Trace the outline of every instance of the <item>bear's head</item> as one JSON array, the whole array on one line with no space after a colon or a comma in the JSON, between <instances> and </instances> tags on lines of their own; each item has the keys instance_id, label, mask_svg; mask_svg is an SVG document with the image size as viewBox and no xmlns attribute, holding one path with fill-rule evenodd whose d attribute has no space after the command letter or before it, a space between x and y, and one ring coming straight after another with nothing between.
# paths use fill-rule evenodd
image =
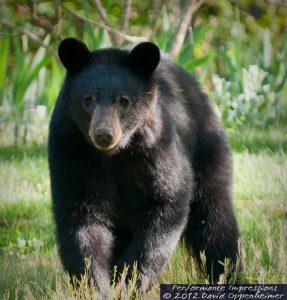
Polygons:
<instances>
[{"instance_id":1,"label":"bear's head","mask_svg":"<svg viewBox=\"0 0 287 300\"><path fill-rule=\"evenodd\" d=\"M114 153L126 147L135 135L144 127L152 126L152 116L156 106L157 90L153 76L160 60L160 50L155 44L148 42L141 43L130 50L113 48L90 51L84 43L74 38L69 38L62 41L59 47L59 57L67 72L65 87L63 93L69 109L69 115L88 141L99 150L108 153Z\"/></svg>"}]
</instances>

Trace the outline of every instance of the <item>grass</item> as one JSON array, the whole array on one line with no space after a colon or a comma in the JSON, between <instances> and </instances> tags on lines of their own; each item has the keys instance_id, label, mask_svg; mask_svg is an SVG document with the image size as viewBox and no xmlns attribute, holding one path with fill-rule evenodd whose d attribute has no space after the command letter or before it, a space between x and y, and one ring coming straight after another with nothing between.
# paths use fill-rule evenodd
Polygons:
<instances>
[{"instance_id":1,"label":"grass","mask_svg":"<svg viewBox=\"0 0 287 300\"><path fill-rule=\"evenodd\" d=\"M1 146L0 151L0 267L0 299L92 299L94 294L93 288L88 288L85 279L81 283L81 287L77 292L72 288L67 277L63 271L58 256L55 240L50 198L46 150L46 145L31 144L26 146ZM241 255L244 270L240 281L246 283L287 283L287 150L286 137L280 129L266 131L249 129L239 132L229 131L230 140L234 151L234 203L239 226L242 234ZM179 245L172 259L167 266L160 280L163 283L204 283L208 281L201 273ZM125 294L127 299L132 294L132 290L120 291L125 287L120 284L112 288L114 295ZM156 285L151 292L142 298L146 299L155 299L159 292L159 285ZM221 282L226 282L223 275Z\"/></svg>"}]
</instances>

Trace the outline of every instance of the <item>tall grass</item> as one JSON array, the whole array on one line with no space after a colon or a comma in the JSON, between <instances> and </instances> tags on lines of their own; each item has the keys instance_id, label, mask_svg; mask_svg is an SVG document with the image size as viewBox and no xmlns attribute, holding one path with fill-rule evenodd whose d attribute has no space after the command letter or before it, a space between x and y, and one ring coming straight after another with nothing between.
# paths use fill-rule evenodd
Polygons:
<instances>
[{"instance_id":1,"label":"tall grass","mask_svg":"<svg viewBox=\"0 0 287 300\"><path fill-rule=\"evenodd\" d=\"M48 173L46 157L46 145L31 145L24 146L8 146L0 148L0 191L0 298L7 299L97 299L95 288L87 285L87 279L85 276L80 284L80 289L74 289L62 268L58 255L55 238L55 229L51 209ZM286 154L279 145L284 139L281 133L251 130L242 131L239 140L237 132L231 132L230 137L233 148L238 150L233 154L234 168L234 202L237 219L241 233L240 256L243 267L242 273L229 281L247 283L287 283L287 218L286 201L287 197L286 162ZM183 246L179 245L155 287L146 295L136 294L133 280L128 288L121 282L112 286L111 292L117 300L122 294L122 299L130 299L132 294L133 299L157 299L159 292L159 283L207 283L208 279L200 270L192 258L188 256ZM220 283L227 283L226 274L221 276ZM261 144L260 140L266 141Z\"/></svg>"}]
</instances>

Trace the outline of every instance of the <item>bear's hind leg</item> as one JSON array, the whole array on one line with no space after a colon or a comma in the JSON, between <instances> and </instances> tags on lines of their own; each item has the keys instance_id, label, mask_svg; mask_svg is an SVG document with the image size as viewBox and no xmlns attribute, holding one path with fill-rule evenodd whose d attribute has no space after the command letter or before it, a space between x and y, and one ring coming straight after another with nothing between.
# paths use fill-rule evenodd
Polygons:
<instances>
[{"instance_id":1,"label":"bear's hind leg","mask_svg":"<svg viewBox=\"0 0 287 300\"><path fill-rule=\"evenodd\" d=\"M219 279L219 275L224 272L224 268L222 264L225 258L229 258L233 266L236 262L237 250L237 240L239 236L237 228L236 221L230 208L214 207L210 204L206 207L201 206L200 202L196 202L191 205L191 211L189 217L189 221L184 235L187 248L192 251L199 263L201 263L200 258L200 252L204 251L206 258L206 263L207 273L211 282L215 282Z\"/></svg>"},{"instance_id":2,"label":"bear's hind leg","mask_svg":"<svg viewBox=\"0 0 287 300\"><path fill-rule=\"evenodd\" d=\"M199 150L195 156L194 168L195 174L195 180L194 195L191 203L188 224L185 231L184 237L188 249L192 250L199 262L200 260L200 252L205 251L207 272L209 276L209 280L213 282L218 280L220 274L224 272L224 267L222 264L227 257L234 266L237 258L239 233L237 227L237 223L234 215L231 198L231 192L232 172L229 148L222 134L208 132L210 133L203 135L200 141Z\"/></svg>"}]
</instances>

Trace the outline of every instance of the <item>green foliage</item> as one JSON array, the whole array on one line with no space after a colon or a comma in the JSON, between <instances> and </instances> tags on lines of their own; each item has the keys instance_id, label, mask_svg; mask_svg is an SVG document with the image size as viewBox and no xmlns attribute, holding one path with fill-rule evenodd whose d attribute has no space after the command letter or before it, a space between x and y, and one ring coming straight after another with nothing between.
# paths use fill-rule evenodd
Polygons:
<instances>
[{"instance_id":1,"label":"green foliage","mask_svg":"<svg viewBox=\"0 0 287 300\"><path fill-rule=\"evenodd\" d=\"M11 93L8 97L8 101L12 106L13 115L11 116L17 120L22 121L25 117L28 118L27 114L29 110L29 108L37 103L37 98L39 91L38 89L40 72L43 67L47 64L50 59L50 57L46 55L46 49L42 48L42 47L38 49L36 53L32 56L29 50L28 39L25 35L23 35L21 45L18 38L14 38L14 47L16 60L15 67L11 80L12 84L11 89ZM50 37L46 37L46 41L48 41Z\"/></svg>"},{"instance_id":2,"label":"green foliage","mask_svg":"<svg viewBox=\"0 0 287 300\"><path fill-rule=\"evenodd\" d=\"M279 126L287 122L287 68L286 64L287 56L286 35L287 21L287 10L274 2L254 4L247 0L237 2L220 0L215 3L206 3L193 17L192 25L185 39L183 46L175 59L185 69L196 77L206 87L218 106L226 127L235 128L247 124L257 127ZM96 49L111 46L113 42L113 34L99 25L102 21L93 2L59 2L55 8L53 3L40 1L33 8L27 0L15 5L8 3L0 8L0 18L13 20L14 26L37 34L49 49L42 47L24 32L15 35L15 27L9 28L2 24L2 33L0 37L0 125L10 121L16 122L15 135L19 135L18 130L25 131L40 127L32 116L35 108L39 105L47 112L46 119L48 119L53 107L64 76L64 71L55 55L59 40L68 36L75 36L85 41L91 49ZM152 3L134 1L127 34L147 37L159 45L162 50L169 52L175 40L184 10L184 5L159 0ZM124 3L111 0L102 2L110 24L113 28L119 30L121 26L121 19L124 14Z\"/></svg>"},{"instance_id":3,"label":"green foliage","mask_svg":"<svg viewBox=\"0 0 287 300\"><path fill-rule=\"evenodd\" d=\"M5 36L5 33L7 33L7 30L3 32L3 37L1 38L0 36L0 54L1 52L0 59L0 105L4 104L3 103L5 86L5 80L7 73L8 62L9 48L9 40L8 36Z\"/></svg>"},{"instance_id":4,"label":"green foliage","mask_svg":"<svg viewBox=\"0 0 287 300\"><path fill-rule=\"evenodd\" d=\"M282 42L282 50L277 54L272 48L269 31L266 29L260 31L262 39L257 38L248 46L240 46L241 51L237 50L238 44L238 40L231 41L231 50L223 50L222 53L225 64L225 77L221 77L215 73L212 76L212 82L214 86L213 96L219 108L226 126L235 127L240 124L244 124L248 123L257 126L267 126L271 124L275 124L279 125L287 120L286 99L284 92L287 88L287 68L281 58L286 56L287 46ZM248 53L244 57L242 53ZM257 52L253 49L257 48Z\"/></svg>"}]
</instances>

